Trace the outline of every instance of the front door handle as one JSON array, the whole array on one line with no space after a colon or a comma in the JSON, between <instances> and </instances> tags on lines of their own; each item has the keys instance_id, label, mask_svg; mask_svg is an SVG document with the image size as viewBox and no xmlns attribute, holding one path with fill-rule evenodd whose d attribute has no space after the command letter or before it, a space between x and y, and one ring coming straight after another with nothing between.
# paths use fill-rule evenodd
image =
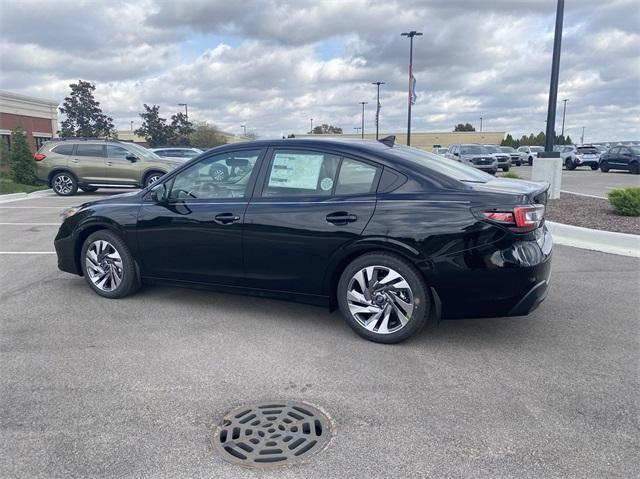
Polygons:
<instances>
[{"instance_id":1,"label":"front door handle","mask_svg":"<svg viewBox=\"0 0 640 479\"><path fill-rule=\"evenodd\" d=\"M109 161L107 162L106 163L107 166L112 166L113 164L113 163Z\"/></svg>"},{"instance_id":2,"label":"front door handle","mask_svg":"<svg viewBox=\"0 0 640 479\"><path fill-rule=\"evenodd\" d=\"M74 163L78 163L80 161L77 159L72 159L71 161Z\"/></svg>"},{"instance_id":3,"label":"front door handle","mask_svg":"<svg viewBox=\"0 0 640 479\"><path fill-rule=\"evenodd\" d=\"M214 219L216 223L225 225L234 223L240 221L240 216L236 215L232 213L222 213L215 216Z\"/></svg>"},{"instance_id":4,"label":"front door handle","mask_svg":"<svg viewBox=\"0 0 640 479\"><path fill-rule=\"evenodd\" d=\"M326 216L326 221L331 223L335 225L345 225L349 223L357 221L357 215L347 213L347 212L340 211L338 212L331 213Z\"/></svg>"}]
</instances>

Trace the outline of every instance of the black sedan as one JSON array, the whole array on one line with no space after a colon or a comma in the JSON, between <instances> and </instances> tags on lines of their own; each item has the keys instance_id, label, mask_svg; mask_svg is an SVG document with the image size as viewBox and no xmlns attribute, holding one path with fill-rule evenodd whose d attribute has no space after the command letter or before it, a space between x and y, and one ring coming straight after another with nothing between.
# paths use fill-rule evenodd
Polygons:
<instances>
[{"instance_id":1,"label":"black sedan","mask_svg":"<svg viewBox=\"0 0 640 479\"><path fill-rule=\"evenodd\" d=\"M611 170L623 170L628 171L633 174L640 174L640 146L616 146L611 148L600 156L599 163L600 170L605 173Z\"/></svg>"},{"instance_id":2,"label":"black sedan","mask_svg":"<svg viewBox=\"0 0 640 479\"><path fill-rule=\"evenodd\" d=\"M339 308L350 326L364 338L385 343L400 342L420 330L430 316L448 318L529 314L546 296L551 268L552 240L543 223L548 184L500 179L454 161L416 149L393 144L393 137L380 141L293 139L234 144L213 149L162 177L158 183L141 191L91 202L66 210L55 243L60 270L84 276L95 293L108 298L121 298L134 292L144 283L166 283L293 300ZM223 179L214 174L222 164L230 174Z\"/></svg>"}]
</instances>

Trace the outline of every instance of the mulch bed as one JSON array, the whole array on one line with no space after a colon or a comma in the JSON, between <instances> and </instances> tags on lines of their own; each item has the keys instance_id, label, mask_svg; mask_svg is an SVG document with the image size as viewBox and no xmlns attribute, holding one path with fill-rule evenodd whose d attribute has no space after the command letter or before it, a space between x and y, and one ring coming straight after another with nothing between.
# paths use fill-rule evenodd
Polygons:
<instances>
[{"instance_id":1,"label":"mulch bed","mask_svg":"<svg viewBox=\"0 0 640 479\"><path fill-rule=\"evenodd\" d=\"M607 200L564 193L561 193L560 199L548 200L545 217L550 221L588 228L640 235L640 217L633 217L617 215Z\"/></svg>"}]
</instances>

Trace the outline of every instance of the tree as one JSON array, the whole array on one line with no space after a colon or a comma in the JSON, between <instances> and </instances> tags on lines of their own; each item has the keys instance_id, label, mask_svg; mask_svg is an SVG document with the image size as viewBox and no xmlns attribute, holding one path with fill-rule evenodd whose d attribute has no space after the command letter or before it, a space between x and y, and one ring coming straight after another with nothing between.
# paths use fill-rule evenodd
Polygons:
<instances>
[{"instance_id":1,"label":"tree","mask_svg":"<svg viewBox=\"0 0 640 479\"><path fill-rule=\"evenodd\" d=\"M455 126L453 131L456 132L471 132L476 131L474 127L469 123L465 123L465 124L460 123Z\"/></svg>"},{"instance_id":2,"label":"tree","mask_svg":"<svg viewBox=\"0 0 640 479\"><path fill-rule=\"evenodd\" d=\"M511 134L507 134L505 138L501 141L500 146L504 146L515 147L514 144L514 140Z\"/></svg>"},{"instance_id":3,"label":"tree","mask_svg":"<svg viewBox=\"0 0 640 479\"><path fill-rule=\"evenodd\" d=\"M206 122L202 122L197 124L194 130L190 135L190 144L195 147L202 148L212 148L221 145L228 143L226 137L219 131L215 125L210 125Z\"/></svg>"},{"instance_id":4,"label":"tree","mask_svg":"<svg viewBox=\"0 0 640 479\"><path fill-rule=\"evenodd\" d=\"M170 139L169 144L173 146L190 146L190 135L195 131L192 123L185 114L180 112L171 117L171 122L172 136Z\"/></svg>"},{"instance_id":5,"label":"tree","mask_svg":"<svg viewBox=\"0 0 640 479\"><path fill-rule=\"evenodd\" d=\"M95 87L92 83L79 80L78 83L70 84L71 94L65 98L63 104L59 109L66 117L62 124L62 129L58 132L60 136L65 137L77 136L84 137L109 137L114 130L113 119L103 113L100 107L100 103L95 100L93 94Z\"/></svg>"},{"instance_id":6,"label":"tree","mask_svg":"<svg viewBox=\"0 0 640 479\"><path fill-rule=\"evenodd\" d=\"M310 134L342 134L343 132L342 128L336 127L332 125L324 124L322 124L322 125L314 127Z\"/></svg>"},{"instance_id":7,"label":"tree","mask_svg":"<svg viewBox=\"0 0 640 479\"><path fill-rule=\"evenodd\" d=\"M167 146L174 135L172 126L168 125L165 118L159 117L159 105L154 105L150 106L144 103L145 112L138 114L143 119L140 128L136 129L134 133L139 136L144 137L151 147L163 146Z\"/></svg>"},{"instance_id":8,"label":"tree","mask_svg":"<svg viewBox=\"0 0 640 479\"><path fill-rule=\"evenodd\" d=\"M27 142L26 136L21 127L17 127L12 131L11 138L10 163L11 167L11 173L14 180L18 183L26 185L30 185L35 184L35 165L32 153Z\"/></svg>"},{"instance_id":9,"label":"tree","mask_svg":"<svg viewBox=\"0 0 640 479\"><path fill-rule=\"evenodd\" d=\"M11 177L11 173L10 152L8 145L5 141L0 141L0 178L7 178Z\"/></svg>"}]
</instances>

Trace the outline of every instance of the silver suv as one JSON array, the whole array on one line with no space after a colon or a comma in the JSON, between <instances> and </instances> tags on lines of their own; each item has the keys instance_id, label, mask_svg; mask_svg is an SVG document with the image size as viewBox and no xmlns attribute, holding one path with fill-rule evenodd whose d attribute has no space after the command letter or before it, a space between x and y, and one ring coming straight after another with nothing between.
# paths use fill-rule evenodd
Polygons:
<instances>
[{"instance_id":1,"label":"silver suv","mask_svg":"<svg viewBox=\"0 0 640 479\"><path fill-rule=\"evenodd\" d=\"M145 187L155 182L162 176L185 161L172 158L161 158L145 148L133 143L109 139L69 138L60 138L45 143L34 156L36 163L36 175L38 180L49 185L57 195L68 196L75 195L78 189L91 193L99 188Z\"/></svg>"}]
</instances>

